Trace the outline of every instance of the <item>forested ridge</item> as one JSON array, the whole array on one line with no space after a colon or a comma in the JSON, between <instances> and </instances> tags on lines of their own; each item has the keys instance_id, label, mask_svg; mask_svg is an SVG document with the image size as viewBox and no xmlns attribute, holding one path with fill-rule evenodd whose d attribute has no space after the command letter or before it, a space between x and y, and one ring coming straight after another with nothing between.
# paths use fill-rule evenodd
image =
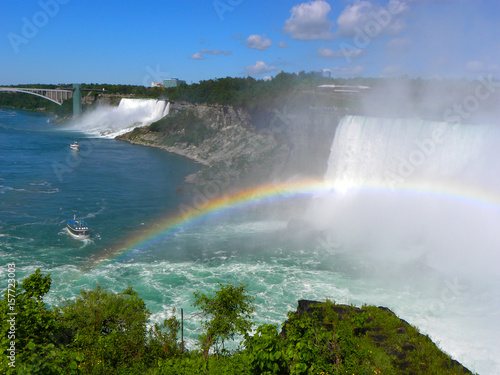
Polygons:
<instances>
[{"instance_id":1,"label":"forested ridge","mask_svg":"<svg viewBox=\"0 0 500 375\"><path fill-rule=\"evenodd\" d=\"M446 112L457 113L464 121L480 113L493 118L498 115L497 101L500 96L500 83L489 77L479 77L475 80L455 79L428 79L403 77L391 78L369 78L365 77L347 78L328 78L314 72L289 73L281 72L269 80L255 79L251 77L229 77L206 80L173 88L147 87L135 85L84 83L81 89L94 91L83 93L93 97L103 95L113 97L112 103L117 104L122 97L135 98L152 98L201 104L242 107L252 112L267 111L285 106L296 106L297 102L289 99L304 93L316 94L312 103L305 103L305 109L309 106L350 108L367 114L380 116L389 115L419 116L447 122ZM72 98L60 106L41 98L27 94L0 92L0 106L31 110L42 110L63 116L71 113ZM367 88L353 93L335 93L318 87L322 85L335 85L360 86ZM68 88L72 85L22 84L11 87L26 87L46 89Z\"/></svg>"}]
</instances>

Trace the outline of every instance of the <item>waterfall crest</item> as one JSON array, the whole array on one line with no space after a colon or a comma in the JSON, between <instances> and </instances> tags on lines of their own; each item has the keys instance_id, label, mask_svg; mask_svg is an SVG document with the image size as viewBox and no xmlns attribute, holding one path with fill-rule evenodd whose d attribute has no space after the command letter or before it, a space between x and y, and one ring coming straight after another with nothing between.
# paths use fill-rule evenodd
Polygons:
<instances>
[{"instance_id":1,"label":"waterfall crest","mask_svg":"<svg viewBox=\"0 0 500 375\"><path fill-rule=\"evenodd\" d=\"M68 130L79 131L94 136L105 138L114 138L119 135L126 133L137 127L147 126L169 114L170 103L164 100L150 99L133 99L123 98L117 107L103 105L89 111L84 112L80 119L73 120Z\"/></svg>"},{"instance_id":2,"label":"waterfall crest","mask_svg":"<svg viewBox=\"0 0 500 375\"><path fill-rule=\"evenodd\" d=\"M359 187L370 185L392 188L412 183L446 183L452 180L463 180L489 182L486 171L491 169L492 163L498 168L497 158L489 158L500 153L495 146L495 139L500 141L500 132L492 126L484 125L451 125L444 122L435 122L418 119L377 118L360 116L346 116L340 122L332 145L325 179L340 188Z\"/></svg>"}]
</instances>

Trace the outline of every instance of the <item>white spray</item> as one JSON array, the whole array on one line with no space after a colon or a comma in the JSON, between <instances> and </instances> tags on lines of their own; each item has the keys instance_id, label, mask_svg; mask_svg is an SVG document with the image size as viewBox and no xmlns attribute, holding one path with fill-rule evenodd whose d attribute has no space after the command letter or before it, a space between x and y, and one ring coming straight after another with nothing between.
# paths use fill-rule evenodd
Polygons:
<instances>
[{"instance_id":1,"label":"white spray","mask_svg":"<svg viewBox=\"0 0 500 375\"><path fill-rule=\"evenodd\" d=\"M170 103L164 100L150 99L131 99L123 98L117 107L101 105L94 109L84 112L82 117L71 122L70 129L88 134L94 136L106 138L112 138L130 131L137 127L147 126L169 114Z\"/></svg>"},{"instance_id":2,"label":"white spray","mask_svg":"<svg viewBox=\"0 0 500 375\"><path fill-rule=\"evenodd\" d=\"M384 289L390 297L387 301L363 301L369 303L385 303L439 341L444 349L460 360L491 372L500 369L500 348L496 335L500 330L498 315L500 308L500 294L496 291L500 281L498 266L500 259L500 192L500 128L492 125L467 125L425 121L418 119L394 119L357 116L347 116L340 123L333 143L325 179L336 187L336 191L327 198L317 198L307 216L322 233L324 247L342 257L351 259L363 276L373 280L373 290ZM400 297L406 293L413 295L411 300Z\"/></svg>"}]
</instances>

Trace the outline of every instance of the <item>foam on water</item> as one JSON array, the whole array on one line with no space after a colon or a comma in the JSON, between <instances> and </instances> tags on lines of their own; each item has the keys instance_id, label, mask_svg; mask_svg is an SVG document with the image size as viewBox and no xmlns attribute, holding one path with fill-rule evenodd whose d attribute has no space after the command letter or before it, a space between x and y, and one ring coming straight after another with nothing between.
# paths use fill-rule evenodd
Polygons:
<instances>
[{"instance_id":1,"label":"foam on water","mask_svg":"<svg viewBox=\"0 0 500 375\"><path fill-rule=\"evenodd\" d=\"M268 188L255 195L244 194L226 202L231 209L225 209L222 202L211 207L214 211L203 211L203 218L176 227L174 232L160 225L161 234L155 241L129 241L131 247L118 259L89 268L85 266L94 256L140 229L164 220L164 213L176 207L168 202L183 200L172 191L183 179L164 172L190 168L185 164L176 164L158 151L107 140L95 140L92 151L65 178L65 182L58 181L43 152L52 147L51 162L64 161L74 134L50 134L50 143L18 153L0 147L0 156L13 157L13 162L0 170L2 185L27 191L7 190L0 195L0 261L4 264L15 261L18 281L40 268L44 274L50 273L53 280L47 303L58 304L58 298L75 298L81 289L92 289L98 284L120 293L130 284L145 301L155 323L171 315L172 307L185 309L187 346L193 348L201 327L193 307L193 292L212 293L220 282L248 284L249 293L255 297L256 323L282 323L300 298L322 300L329 298L341 303L385 305L432 337L443 349L470 369L486 374L500 373L500 350L497 338L500 306L497 279L493 278L496 260L485 264L487 253L497 254L499 215L495 181L500 175L495 150L497 137L494 129L482 125L474 129L449 128L448 143L436 143L434 151L427 140L436 124L348 117L340 125L330 161L329 179L342 181L337 190L316 189L319 185L300 185L290 191ZM94 231L93 243L83 244L63 233L64 223L75 211L79 217L88 217ZM280 204L305 195L315 197L306 216L296 214L309 225L288 228L289 210L280 217ZM28 143L21 124L15 124L14 129L1 129L0 143L10 134L14 151ZM386 185L385 170L398 177L400 161L406 159L415 169L395 185ZM17 158L28 158L32 151L34 161L44 161L19 174ZM425 152L414 143L417 138L431 155L422 162L413 151ZM173 182L174 186L157 195L157 186L164 187ZM95 136L106 132L105 127L95 126ZM270 209L256 210L248 209L266 203ZM119 126L111 125L108 134L121 130ZM31 145L43 134L32 134ZM147 205L153 195L155 206ZM277 212L271 219L267 212ZM476 277L483 270L483 277Z\"/></svg>"},{"instance_id":2,"label":"foam on water","mask_svg":"<svg viewBox=\"0 0 500 375\"><path fill-rule=\"evenodd\" d=\"M425 271L432 284L416 284L411 280L399 277L418 266L411 260L406 264L396 261L391 266L394 283L383 279L370 262L364 263L359 253L350 248L336 247L314 235L303 240L288 233L289 241L283 240L252 242L254 238L269 235L268 225L282 231L275 220L255 222L255 218L248 221L253 233L249 235L243 230L245 223L234 223L230 220L224 220L225 225L207 223L201 227L179 233L146 252L133 253L129 259L84 271L76 265L50 266L50 256L44 256L18 270L19 274L28 274L39 268L52 274L53 284L46 302L57 303L57 298L73 298L82 289L93 288L99 283L114 292L121 292L131 284L145 302L152 313L151 322L160 322L171 315L174 307L178 318L180 309L184 309L187 348L194 348L201 327L198 315L192 305L194 299L193 292L212 293L217 287L217 282L246 284L250 294L255 297L256 323L282 323L286 318L286 312L294 310L298 299L324 300L328 298L340 303L360 305L366 303L391 307L393 311L431 336L442 348L471 369L492 373L496 362L494 355L498 347L492 319L500 302L494 291L485 292L481 287L459 277L455 278L441 275L432 270ZM205 247L183 255L186 243L192 243L196 249L198 240ZM193 239L192 233L198 233L199 239Z\"/></svg>"}]
</instances>

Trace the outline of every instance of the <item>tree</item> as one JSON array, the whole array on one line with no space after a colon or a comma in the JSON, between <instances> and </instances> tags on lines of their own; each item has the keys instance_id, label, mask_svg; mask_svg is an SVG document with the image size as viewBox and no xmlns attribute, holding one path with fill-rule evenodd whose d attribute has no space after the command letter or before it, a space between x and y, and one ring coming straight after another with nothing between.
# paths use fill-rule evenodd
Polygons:
<instances>
[{"instance_id":1,"label":"tree","mask_svg":"<svg viewBox=\"0 0 500 375\"><path fill-rule=\"evenodd\" d=\"M177 340L178 335L181 325L179 321L175 316L175 307L172 311L172 316L164 320L162 324L155 323L149 330L148 335L149 341L148 339L147 348L148 355L152 360L152 362L158 362L158 360L164 359L181 354L183 349Z\"/></svg>"},{"instance_id":2,"label":"tree","mask_svg":"<svg viewBox=\"0 0 500 375\"><path fill-rule=\"evenodd\" d=\"M55 351L61 344L64 339L59 330L57 319L58 315L56 311L48 309L44 302L44 297L49 291L51 283L50 274L45 276L37 269L33 274L23 280L21 284L9 280L9 285L4 294L4 298L0 300L0 348L1 352L0 363L0 372L5 373L43 373L47 374L58 373L61 365L61 359L57 357ZM13 354L15 358L8 358L6 353ZM8 352L8 348L14 350Z\"/></svg>"},{"instance_id":3,"label":"tree","mask_svg":"<svg viewBox=\"0 0 500 375\"><path fill-rule=\"evenodd\" d=\"M156 323L148 329L148 319L150 315L144 302L130 286L121 293L113 293L99 286L92 290L84 291L75 300L63 300L60 307L47 308L43 297L49 292L51 284L50 274L45 276L38 270L18 284L13 278L8 280L8 288L0 302L0 373L9 375L19 373L57 375L61 374L70 375L80 373L114 373L118 374L139 373L158 365L159 361L174 357L181 353L177 337L180 325L174 314L160 325Z\"/></svg>"},{"instance_id":4,"label":"tree","mask_svg":"<svg viewBox=\"0 0 500 375\"><path fill-rule=\"evenodd\" d=\"M237 333L247 337L253 323L251 319L255 308L251 305L254 299L248 294L244 285L235 286L230 284L224 285L218 282L220 289L211 295L207 295L196 292L194 294L196 300L193 306L199 308L204 319L202 324L206 332L199 336L204 358L206 359L210 349L215 343L215 351L219 354L219 344L224 348L224 341L228 339L232 340Z\"/></svg>"},{"instance_id":5,"label":"tree","mask_svg":"<svg viewBox=\"0 0 500 375\"><path fill-rule=\"evenodd\" d=\"M147 342L147 324L150 313L147 309L145 303L131 287L128 288L121 293L112 293L98 286L94 289L87 291L81 290L81 296L74 300L66 300L61 307L61 319L64 325L72 334L70 348L85 355L82 367L89 369L99 367L103 370L107 368L123 368L136 365L140 365L143 359Z\"/></svg>"}]
</instances>

